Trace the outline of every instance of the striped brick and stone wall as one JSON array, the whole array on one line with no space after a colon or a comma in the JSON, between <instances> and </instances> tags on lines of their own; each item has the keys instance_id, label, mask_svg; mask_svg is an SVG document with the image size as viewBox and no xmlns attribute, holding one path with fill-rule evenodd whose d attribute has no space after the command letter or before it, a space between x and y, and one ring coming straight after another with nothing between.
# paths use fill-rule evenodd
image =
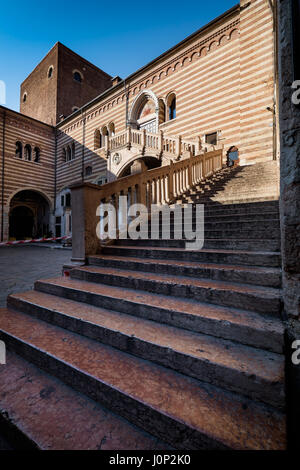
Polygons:
<instances>
[{"instance_id":1,"label":"striped brick and stone wall","mask_svg":"<svg viewBox=\"0 0 300 470\"><path fill-rule=\"evenodd\" d=\"M18 195L21 191L33 191L42 196L48 204L50 211L53 210L54 198L55 170L55 131L53 127L22 115L6 108L0 106L0 138L1 160L0 164L2 193L0 210L3 221L3 231L1 227L2 238L6 240L8 237L8 221L11 208L11 203L14 197ZM26 160L24 151L25 145L30 145L32 150L31 161ZM22 158L16 155L16 142L21 142L23 147L23 153ZM39 162L34 162L34 150L37 146L40 150Z\"/></svg>"},{"instance_id":2,"label":"striped brick and stone wall","mask_svg":"<svg viewBox=\"0 0 300 470\"><path fill-rule=\"evenodd\" d=\"M162 123L158 126L164 133L174 136L180 135L184 138L193 138L200 135L204 141L205 135L218 131L218 141L224 145L225 154L232 147L238 147L241 165L273 160L273 100L274 96L273 75L273 27L272 16L268 2L261 0L242 2L241 7L236 7L145 67L103 94L100 98L85 107L73 117L59 124L58 155L58 187L63 188L83 176L86 181L94 181L105 172L107 164L104 152L94 149L94 132L113 122L116 134L126 129L126 117L130 119L130 110L137 96L142 92L149 91L166 105L170 93L175 93L177 102L176 119ZM63 162L63 148L75 141L75 159L69 162ZM85 176L86 166L92 167L92 174Z\"/></svg>"},{"instance_id":3,"label":"striped brick and stone wall","mask_svg":"<svg viewBox=\"0 0 300 470\"><path fill-rule=\"evenodd\" d=\"M216 133L218 144L223 144L223 164L230 149L238 149L240 166L270 161L275 158L274 141L276 135L274 111L274 45L272 12L268 1L263 0L241 1L239 4L190 36L124 80L115 79L109 89L99 88L99 96L79 109L56 126L57 142L53 128L29 118L11 112L8 119L5 152L8 161L5 172L5 214L7 219L9 197L23 185L36 185L53 200L57 216L61 218L62 235L65 227L64 214L70 210L64 206L64 196L68 193L70 184L81 181L103 184L109 177L110 163L105 147L105 139L103 134L101 145L97 144L97 133L116 135L123 132L132 121L136 102L144 95L154 101L157 119L156 133L193 140L200 137L204 144L208 134ZM39 143L42 149L42 159L40 164L17 160L14 155L16 139ZM168 105L172 94L176 95L176 118L168 121ZM61 95L69 96L69 90L60 90ZM71 231L71 221L69 221L67 231Z\"/></svg>"}]
</instances>

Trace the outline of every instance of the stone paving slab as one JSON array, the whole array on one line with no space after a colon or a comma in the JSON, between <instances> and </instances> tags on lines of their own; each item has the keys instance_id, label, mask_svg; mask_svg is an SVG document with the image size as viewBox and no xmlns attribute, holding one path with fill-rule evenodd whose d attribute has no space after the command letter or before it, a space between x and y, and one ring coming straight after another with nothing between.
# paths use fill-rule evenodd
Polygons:
<instances>
[{"instance_id":1,"label":"stone paving slab","mask_svg":"<svg viewBox=\"0 0 300 470\"><path fill-rule=\"evenodd\" d=\"M56 249L56 245L52 246L26 246L14 246L0 247L0 307L5 307L8 294L21 292L32 289L36 280L47 278L54 276L61 275L63 265L70 262L71 254L71 250L67 249Z\"/></svg>"}]
</instances>

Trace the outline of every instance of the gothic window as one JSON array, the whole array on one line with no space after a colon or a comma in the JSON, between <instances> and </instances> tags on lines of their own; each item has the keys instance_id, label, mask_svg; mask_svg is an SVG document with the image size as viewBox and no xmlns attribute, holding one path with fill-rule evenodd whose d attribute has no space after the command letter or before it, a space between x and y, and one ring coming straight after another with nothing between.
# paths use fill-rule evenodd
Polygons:
<instances>
[{"instance_id":1,"label":"gothic window","mask_svg":"<svg viewBox=\"0 0 300 470\"><path fill-rule=\"evenodd\" d=\"M71 158L74 159L75 157L75 144L73 141L71 148Z\"/></svg>"},{"instance_id":2,"label":"gothic window","mask_svg":"<svg viewBox=\"0 0 300 470\"><path fill-rule=\"evenodd\" d=\"M51 78L53 74L53 66L50 66L48 72L48 78Z\"/></svg>"},{"instance_id":3,"label":"gothic window","mask_svg":"<svg viewBox=\"0 0 300 470\"><path fill-rule=\"evenodd\" d=\"M104 126L101 130L101 135L100 140L101 140L100 144L102 148L105 144L105 136L108 136L109 134L107 126Z\"/></svg>"},{"instance_id":4,"label":"gothic window","mask_svg":"<svg viewBox=\"0 0 300 470\"><path fill-rule=\"evenodd\" d=\"M28 144L26 144L24 148L25 152L25 160L30 161L32 160L32 149L30 145Z\"/></svg>"},{"instance_id":5,"label":"gothic window","mask_svg":"<svg viewBox=\"0 0 300 470\"><path fill-rule=\"evenodd\" d=\"M21 142L19 141L17 141L16 144L15 156L22 159L23 155L23 146Z\"/></svg>"},{"instance_id":6,"label":"gothic window","mask_svg":"<svg viewBox=\"0 0 300 470\"><path fill-rule=\"evenodd\" d=\"M99 129L96 129L94 133L94 148L95 150L101 148L101 134Z\"/></svg>"},{"instance_id":7,"label":"gothic window","mask_svg":"<svg viewBox=\"0 0 300 470\"><path fill-rule=\"evenodd\" d=\"M67 148L67 161L70 161L72 158L72 153L71 148L69 145Z\"/></svg>"},{"instance_id":8,"label":"gothic window","mask_svg":"<svg viewBox=\"0 0 300 470\"><path fill-rule=\"evenodd\" d=\"M110 123L108 127L109 134L110 136L114 136L115 134L115 127L114 123Z\"/></svg>"},{"instance_id":9,"label":"gothic window","mask_svg":"<svg viewBox=\"0 0 300 470\"><path fill-rule=\"evenodd\" d=\"M85 174L86 176L90 176L92 173L92 166L87 166L85 169Z\"/></svg>"},{"instance_id":10,"label":"gothic window","mask_svg":"<svg viewBox=\"0 0 300 470\"><path fill-rule=\"evenodd\" d=\"M35 147L34 150L34 162L40 162L40 149L37 147Z\"/></svg>"},{"instance_id":11,"label":"gothic window","mask_svg":"<svg viewBox=\"0 0 300 470\"><path fill-rule=\"evenodd\" d=\"M168 119L171 120L175 119L176 117L176 96L173 94L168 101L169 101L168 112Z\"/></svg>"},{"instance_id":12,"label":"gothic window","mask_svg":"<svg viewBox=\"0 0 300 470\"><path fill-rule=\"evenodd\" d=\"M27 99L27 95L26 91L23 95L23 102L25 103Z\"/></svg>"}]
</instances>

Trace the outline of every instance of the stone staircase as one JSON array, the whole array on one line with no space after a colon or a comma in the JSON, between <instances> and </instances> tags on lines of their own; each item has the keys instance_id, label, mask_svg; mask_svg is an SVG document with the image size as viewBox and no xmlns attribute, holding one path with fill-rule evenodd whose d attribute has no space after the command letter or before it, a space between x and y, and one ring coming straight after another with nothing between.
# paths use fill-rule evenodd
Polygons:
<instances>
[{"instance_id":1,"label":"stone staircase","mask_svg":"<svg viewBox=\"0 0 300 470\"><path fill-rule=\"evenodd\" d=\"M187 203L224 204L228 204L274 200L278 200L279 196L279 173L277 160L263 163L259 163L254 165L225 168L210 177L202 182L182 197L178 198L178 202L183 203Z\"/></svg>"},{"instance_id":2,"label":"stone staircase","mask_svg":"<svg viewBox=\"0 0 300 470\"><path fill-rule=\"evenodd\" d=\"M0 366L0 426L18 447L49 449L286 449L284 327L281 318L281 283L278 200L261 201L226 204L207 200L205 245L201 251L187 251L182 240L122 240L113 245L103 247L101 254L89 257L88 264L71 270L70 276L36 282L34 291L9 296L7 308L0 312L0 337L8 347L7 366ZM249 168L223 170L207 183L214 193L223 185L233 187L240 174L257 171ZM186 196L193 201L203 201L202 189L198 186Z\"/></svg>"}]
</instances>

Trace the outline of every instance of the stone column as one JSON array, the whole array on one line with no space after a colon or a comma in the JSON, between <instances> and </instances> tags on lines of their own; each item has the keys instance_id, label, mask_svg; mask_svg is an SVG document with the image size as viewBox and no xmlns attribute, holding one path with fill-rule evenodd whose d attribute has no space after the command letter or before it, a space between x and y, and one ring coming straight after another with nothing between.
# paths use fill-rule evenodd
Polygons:
<instances>
[{"instance_id":1,"label":"stone column","mask_svg":"<svg viewBox=\"0 0 300 470\"><path fill-rule=\"evenodd\" d=\"M286 339L287 337L286 352L288 419L289 445L296 448L300 439L299 423L300 419L300 365L293 364L292 357L292 348L294 340L300 340L300 324L299 320L300 314L300 104L292 103L292 95L294 91L292 85L295 80L300 80L300 76L296 76L294 72L293 54L292 15L292 0L278 0L278 40L279 96L280 151L280 214L283 284L283 291L284 313L287 321ZM299 36L296 41L300 41Z\"/></svg>"},{"instance_id":2,"label":"stone column","mask_svg":"<svg viewBox=\"0 0 300 470\"><path fill-rule=\"evenodd\" d=\"M101 249L100 242L96 234L96 229L99 219L96 215L96 210L100 203L101 188L95 184L87 183L82 183L80 184L76 184L71 187L72 197L72 261L84 263L89 255L99 253Z\"/></svg>"},{"instance_id":3,"label":"stone column","mask_svg":"<svg viewBox=\"0 0 300 470\"><path fill-rule=\"evenodd\" d=\"M285 311L288 316L299 319L300 313L300 197L300 105L292 104L292 95L295 90L292 89L292 82L298 78L293 76L292 45L292 21L291 2L287 0L278 1L279 9L278 13L279 45L279 57L280 127L280 143L281 147L280 156L280 205L282 248L283 272L284 304Z\"/></svg>"}]
</instances>

